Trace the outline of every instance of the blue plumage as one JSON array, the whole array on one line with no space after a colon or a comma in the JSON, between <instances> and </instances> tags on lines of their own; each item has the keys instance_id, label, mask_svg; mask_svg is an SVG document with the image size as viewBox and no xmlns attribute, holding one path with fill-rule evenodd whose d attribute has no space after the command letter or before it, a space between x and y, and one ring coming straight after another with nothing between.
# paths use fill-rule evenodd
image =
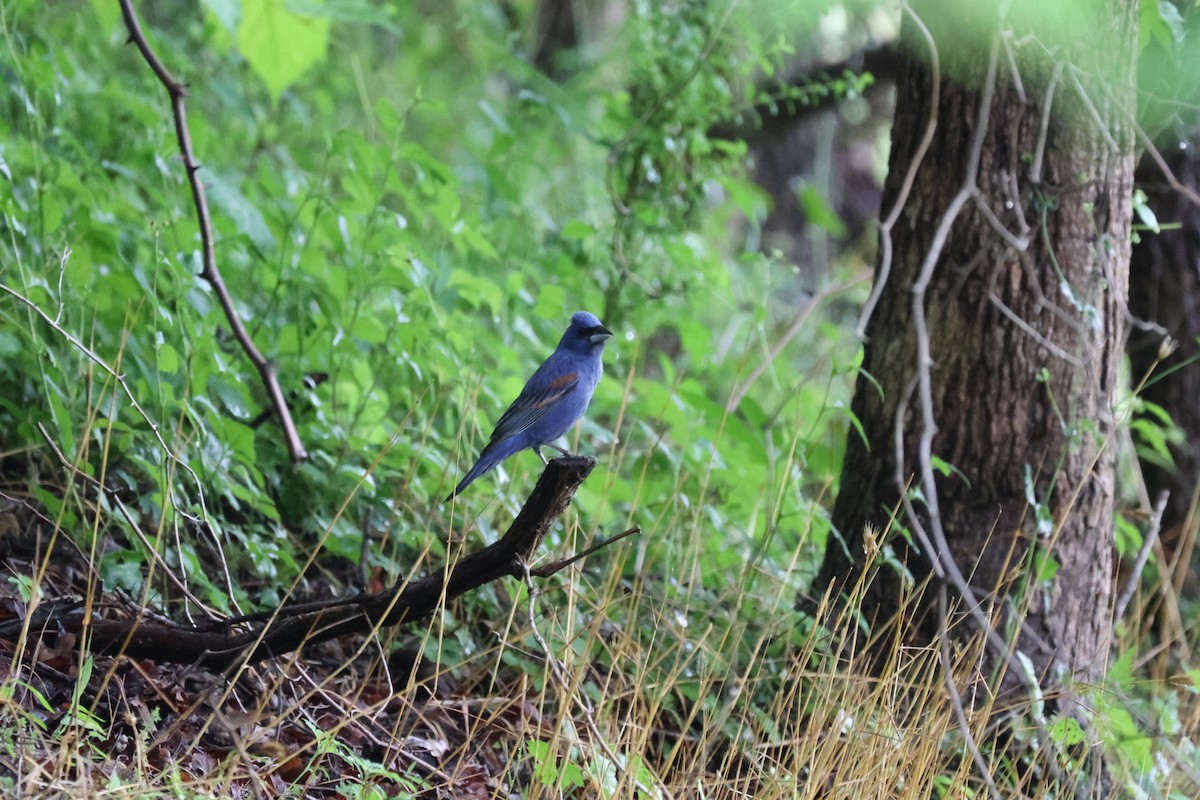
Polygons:
<instances>
[{"instance_id":1,"label":"blue plumage","mask_svg":"<svg viewBox=\"0 0 1200 800\"><path fill-rule=\"evenodd\" d=\"M568 451L552 443L573 427L586 411L603 371L602 358L605 342L612 334L594 314L581 311L574 314L556 349L531 377L518 397L501 416L489 441L481 453L477 462L447 498L447 503L472 482L507 458L525 449L533 449L545 463L540 447L548 446L568 456Z\"/></svg>"}]
</instances>

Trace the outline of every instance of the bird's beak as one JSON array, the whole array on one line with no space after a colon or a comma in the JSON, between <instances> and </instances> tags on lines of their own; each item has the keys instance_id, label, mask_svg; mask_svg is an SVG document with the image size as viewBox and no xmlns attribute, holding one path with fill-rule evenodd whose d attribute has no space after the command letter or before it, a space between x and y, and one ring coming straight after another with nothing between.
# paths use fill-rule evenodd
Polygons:
<instances>
[{"instance_id":1,"label":"bird's beak","mask_svg":"<svg viewBox=\"0 0 1200 800\"><path fill-rule=\"evenodd\" d=\"M591 328L591 333L588 337L589 341L594 344L603 342L613 336L613 333L602 325Z\"/></svg>"}]
</instances>

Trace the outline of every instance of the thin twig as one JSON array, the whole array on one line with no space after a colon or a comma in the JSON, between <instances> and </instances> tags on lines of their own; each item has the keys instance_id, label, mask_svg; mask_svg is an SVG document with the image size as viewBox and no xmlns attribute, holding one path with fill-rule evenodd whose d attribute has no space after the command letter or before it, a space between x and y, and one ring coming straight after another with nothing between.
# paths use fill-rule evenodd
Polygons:
<instances>
[{"instance_id":1,"label":"thin twig","mask_svg":"<svg viewBox=\"0 0 1200 800\"><path fill-rule=\"evenodd\" d=\"M549 564L533 569L528 570L529 574L541 578L549 577L606 547L629 536L643 532L640 526L635 526L631 528L593 545L582 552L567 558L558 560Z\"/></svg>"},{"instance_id":2,"label":"thin twig","mask_svg":"<svg viewBox=\"0 0 1200 800\"><path fill-rule=\"evenodd\" d=\"M906 173L891 210L880 226L880 243L881 251L875 284L861 313L855 335L861 339L865 338L866 329L890 276L892 261L892 243L891 232L904 208L915 181L916 175L931 144L936 130L940 105L940 66L939 55L931 33L920 18L907 3L903 3L903 9L921 31L929 46L929 71L931 84L929 113L922 138Z\"/></svg>"},{"instance_id":3,"label":"thin twig","mask_svg":"<svg viewBox=\"0 0 1200 800\"><path fill-rule=\"evenodd\" d=\"M1029 172L1030 182L1036 186L1040 185L1045 151L1048 138L1050 115L1057 84L1061 79L1063 68L1062 60L1057 60L1050 80L1045 91L1042 109L1037 142L1035 146Z\"/></svg>"},{"instance_id":4,"label":"thin twig","mask_svg":"<svg viewBox=\"0 0 1200 800\"><path fill-rule=\"evenodd\" d=\"M1161 153L1141 126L1134 122L1134 129L1139 140L1158 168L1170 187L1196 206L1200 206L1200 194L1193 188L1184 184L1179 181Z\"/></svg>"},{"instance_id":5,"label":"thin twig","mask_svg":"<svg viewBox=\"0 0 1200 800\"><path fill-rule=\"evenodd\" d=\"M202 247L202 269L200 276L210 284L222 307L235 337L258 372L271 404L280 423L291 458L298 463L308 458L287 406L286 400L278 382L274 365L265 358L254 344L240 317L216 263L213 230L204 187L198 176L199 166L194 156L186 114L187 87L175 79L152 50L143 32L130 0L120 0L120 7L132 41L169 95L173 113L176 135L195 205Z\"/></svg>"},{"instance_id":6,"label":"thin twig","mask_svg":"<svg viewBox=\"0 0 1200 800\"><path fill-rule=\"evenodd\" d=\"M1040 345L1046 349L1052 354L1076 367L1082 368L1085 364L1081 359L1067 352L1040 333L1004 303L994 291L989 291L988 298L990 303L997 308L1000 312L1023 332Z\"/></svg>"},{"instance_id":7,"label":"thin twig","mask_svg":"<svg viewBox=\"0 0 1200 800\"><path fill-rule=\"evenodd\" d=\"M948 611L947 584L941 580L938 588L939 654L942 664L945 683L957 724L964 738L964 742L981 777L987 786L992 800L1001 800L1002 796L999 791L992 776L990 767L985 760L970 729L958 687L953 674L953 664L949 650Z\"/></svg>"},{"instance_id":8,"label":"thin twig","mask_svg":"<svg viewBox=\"0 0 1200 800\"><path fill-rule=\"evenodd\" d=\"M1140 577L1148 560L1149 555L1160 532L1162 520L1169 494L1165 489L1157 497L1150 524L1141 547L1125 585L1117 599L1114 609L1114 624L1119 623L1122 619L1133 596L1140 582Z\"/></svg>"},{"instance_id":9,"label":"thin twig","mask_svg":"<svg viewBox=\"0 0 1200 800\"><path fill-rule=\"evenodd\" d=\"M1121 153L1121 147L1113 137L1095 105L1092 101L1090 95L1085 88L1079 75L1079 70L1073 67L1070 72L1071 78L1079 97L1091 117L1096 129L1101 135L1112 153Z\"/></svg>"},{"instance_id":10,"label":"thin twig","mask_svg":"<svg viewBox=\"0 0 1200 800\"><path fill-rule=\"evenodd\" d=\"M732 392L726 406L726 413L735 413L741 400L756 382L800 331L817 306L825 299L854 287L871 277L866 272L856 277L835 285L825 287L815 293L783 335L771 348L767 358L757 363L749 376L739 385Z\"/></svg>"},{"instance_id":11,"label":"thin twig","mask_svg":"<svg viewBox=\"0 0 1200 800\"><path fill-rule=\"evenodd\" d=\"M1030 240L1028 234L1028 229L1023 219L1017 218L1025 230L1020 236L1015 235L1006 227L987 203L981 191L975 186L973 197L976 207L995 232L1012 248L1018 252L1025 252L1029 246Z\"/></svg>"}]
</instances>

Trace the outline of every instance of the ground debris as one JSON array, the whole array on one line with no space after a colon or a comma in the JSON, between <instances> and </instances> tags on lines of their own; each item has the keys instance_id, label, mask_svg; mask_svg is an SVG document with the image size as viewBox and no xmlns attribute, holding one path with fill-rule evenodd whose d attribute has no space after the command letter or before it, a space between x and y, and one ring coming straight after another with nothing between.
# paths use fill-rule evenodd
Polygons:
<instances>
[{"instance_id":1,"label":"ground debris","mask_svg":"<svg viewBox=\"0 0 1200 800\"><path fill-rule=\"evenodd\" d=\"M54 794L69 786L86 795L123 786L174 788L232 798L273 797L340 798L350 796L461 798L520 795L520 782L529 780L530 770L512 768L527 756L523 743L543 726L536 695L523 677L507 688L469 666L456 675L423 661L410 643L360 647L361 641L332 642L226 675L208 673L192 667L121 656L91 656L72 636L47 630L33 632L18 643L0 641L0 683L16 688L5 702L6 730L15 746L0 759L0 778L23 796ZM29 608L18 592L19 581L0 581L0 623L19 621ZM34 574L34 563L10 559L3 563L4 577ZM69 598L71 588L65 575L46 581ZM135 613L115 597L105 599L115 613ZM474 694L486 687L489 697Z\"/></svg>"}]
</instances>

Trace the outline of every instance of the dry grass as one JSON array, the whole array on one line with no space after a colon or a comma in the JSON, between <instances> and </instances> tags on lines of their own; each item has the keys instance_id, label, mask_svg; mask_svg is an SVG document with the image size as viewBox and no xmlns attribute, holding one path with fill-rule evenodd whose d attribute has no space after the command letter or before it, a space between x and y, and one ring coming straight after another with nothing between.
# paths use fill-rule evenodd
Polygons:
<instances>
[{"instance_id":1,"label":"dry grass","mask_svg":"<svg viewBox=\"0 0 1200 800\"><path fill-rule=\"evenodd\" d=\"M867 670L856 610L817 602L815 615L796 610L796 600L811 578L822 512L818 503L801 504L808 517L779 514L798 444L775 470L780 486L765 488L754 512L770 519L717 520L684 495L645 498L650 455L633 460L614 442L547 547L557 557L582 550L602 534L588 519L603 518L607 534L638 522L644 531L543 582L508 581L451 603L426 627L317 646L239 671L228 679L151 661L89 656L87 644L49 630L26 629L15 643L0 640L0 789L25 797L198 797L761 798L959 798L989 795L947 698L937 649L896 644L877 673ZM956 685L973 691L965 719L989 772L1004 797L1066 797L1074 793L1054 777L1085 783L1093 753L1108 757L1117 795L1140 783L1151 797L1194 797L1200 790L1194 745L1200 710L1188 670L1193 638L1177 572L1166 572L1136 597L1118 639L1115 675L1101 686L1080 688L1086 709L1080 736L1028 700L998 708L986 688L978 638L964 637L953 648ZM0 594L0 618L29 616L37 602L94 593L99 547L82 553L67 544L61 515L46 516L32 497L0 509L0 533L8 538ZM388 539L372 546L412 574L437 567L445 553L479 545L512 510L489 506L464 529L447 529L447 510L414 505L401 484ZM86 491L58 489L77 518L98 532L114 520ZM103 613L131 613L156 602L108 592ZM1053 769L1034 722L1056 735L1061 757ZM513 461L513 481L527 481L533 457ZM41 532L23 555L12 531ZM430 531L423 551L410 549L414 529ZM171 569L171 559L146 559L149 573ZM89 427L78 440L108 444L109 433L94 438ZM306 555L319 564L328 536ZM169 553L170 536L144 544ZM699 497L709 492L712 473L700 476ZM398 650L420 652L417 665Z\"/></svg>"},{"instance_id":2,"label":"dry grass","mask_svg":"<svg viewBox=\"0 0 1200 800\"><path fill-rule=\"evenodd\" d=\"M357 796L496 797L909 798L986 796L945 694L936 650L897 646L882 673L870 678L851 646L852 612L830 626L794 610L797 565L807 556L807 543L798 536L791 565L748 558L736 574L707 563L715 553L677 518L664 515L660 528L643 534L670 553L648 563L680 565L670 574L633 566L650 544L607 552L539 586L533 597L519 582L495 587L496 601L510 610L507 618L484 621L456 602L423 635L420 680L411 683L385 655L393 650L392 634L317 648L247 670L232 683L151 662L78 657L69 637L30 637L2 652L0 766L8 786L24 796ZM1006 797L1059 797L1068 793L1051 782L1022 709L994 709L985 694L967 712L972 733ZM1176 785L1188 797L1186 747L1200 708L1193 700L1178 715L1186 727L1159 751L1175 766L1158 772L1161 797ZM969 642L956 648L958 684L978 686L979 648ZM69 593L67 573L46 559L41 592L48 597ZM34 563L9 560L8 604L19 602L12 589L19 574L35 575ZM1073 761L1060 766L1069 773L1082 766L1093 743L1067 748ZM561 546L573 550L592 535L574 522Z\"/></svg>"}]
</instances>

